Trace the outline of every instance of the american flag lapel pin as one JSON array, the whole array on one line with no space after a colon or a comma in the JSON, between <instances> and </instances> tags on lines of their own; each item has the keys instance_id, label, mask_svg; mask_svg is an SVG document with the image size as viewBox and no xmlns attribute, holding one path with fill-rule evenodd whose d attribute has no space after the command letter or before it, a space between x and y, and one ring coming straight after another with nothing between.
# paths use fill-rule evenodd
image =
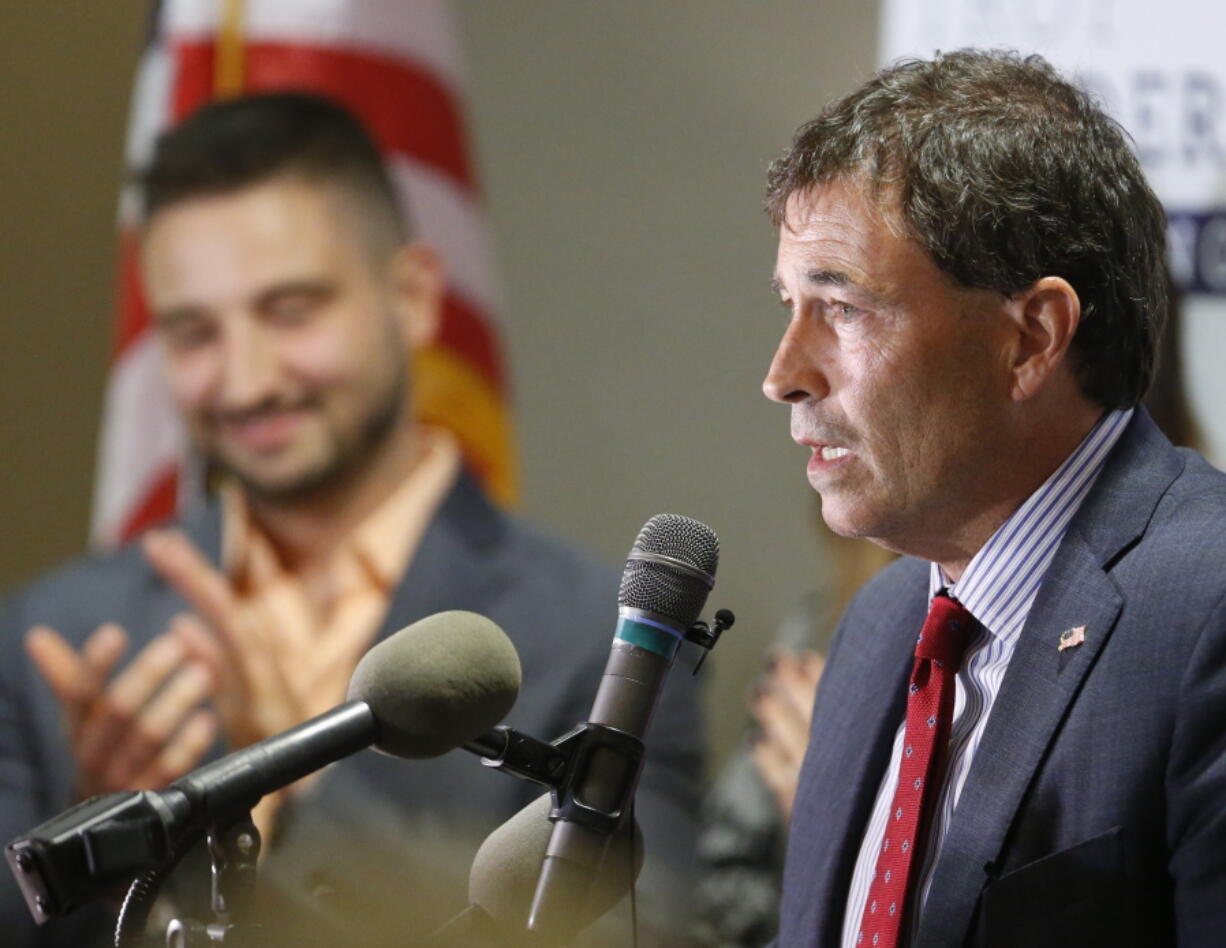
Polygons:
<instances>
[{"instance_id":1,"label":"american flag lapel pin","mask_svg":"<svg viewBox=\"0 0 1226 948\"><path fill-rule=\"evenodd\" d=\"M1085 625L1081 625L1066 630L1060 634L1058 647L1058 651L1063 651L1066 649L1076 647L1084 642L1086 629Z\"/></svg>"}]
</instances>

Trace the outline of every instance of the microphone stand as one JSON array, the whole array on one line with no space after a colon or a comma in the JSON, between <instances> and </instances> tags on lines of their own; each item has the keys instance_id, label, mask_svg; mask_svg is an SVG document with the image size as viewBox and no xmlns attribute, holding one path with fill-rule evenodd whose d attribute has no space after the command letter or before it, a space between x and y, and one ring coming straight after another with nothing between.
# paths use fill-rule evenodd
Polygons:
<instances>
[{"instance_id":1,"label":"microphone stand","mask_svg":"<svg viewBox=\"0 0 1226 948\"><path fill-rule=\"evenodd\" d=\"M215 820L207 827L206 837L211 866L211 906L215 920L207 924L194 919L171 919L166 930L166 948L209 948L225 944L231 948L260 948L267 943L262 926L254 921L253 906L257 879L261 837L247 810L239 810ZM140 945L148 913L157 896L161 882L183 853L199 837L191 837L161 868L136 879L131 885L117 924L115 943L120 948Z\"/></svg>"},{"instance_id":2,"label":"microphone stand","mask_svg":"<svg viewBox=\"0 0 1226 948\"><path fill-rule=\"evenodd\" d=\"M585 722L550 743L501 725L460 746L480 757L482 765L547 787L554 798L549 820L565 819L590 830L592 845L602 847L622 823L625 802L632 804L644 753L644 742L633 735L607 725ZM736 620L729 609L718 609L711 626L699 620L688 629L684 638L704 650L693 670L695 676L720 637ZM582 800L575 791L591 766L604 772L612 789L599 800ZM527 937L532 945L551 946L558 944L551 935L529 930L517 934L520 939ZM576 901L583 893L575 890L572 895Z\"/></svg>"}]
</instances>

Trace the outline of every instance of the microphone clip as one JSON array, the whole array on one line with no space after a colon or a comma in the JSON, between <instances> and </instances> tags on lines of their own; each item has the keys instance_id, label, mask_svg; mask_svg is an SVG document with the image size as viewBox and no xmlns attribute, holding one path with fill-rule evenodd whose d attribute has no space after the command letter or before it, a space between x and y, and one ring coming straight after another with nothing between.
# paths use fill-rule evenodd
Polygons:
<instances>
[{"instance_id":1,"label":"microphone clip","mask_svg":"<svg viewBox=\"0 0 1226 948\"><path fill-rule=\"evenodd\" d=\"M580 824L604 836L611 836L623 820L625 803L633 801L633 790L637 784L644 753L644 742L635 736L607 725L586 722L554 742L567 761L561 780L551 787L553 804L550 814L551 821L562 820ZM600 787L593 796L586 796L582 790L586 788ZM589 780L589 775L598 772L603 776L599 781Z\"/></svg>"},{"instance_id":2,"label":"microphone clip","mask_svg":"<svg viewBox=\"0 0 1226 948\"><path fill-rule=\"evenodd\" d=\"M630 799L642 765L645 745L638 737L607 725L587 721L552 742L546 742L502 725L465 744L464 748L480 756L485 766L547 787L552 792L554 804L550 814L551 820L561 819L581 824L602 834L611 834L623 818L622 801ZM588 776L593 770L600 773L601 798L585 798L578 788L589 785Z\"/></svg>"},{"instance_id":3,"label":"microphone clip","mask_svg":"<svg viewBox=\"0 0 1226 948\"><path fill-rule=\"evenodd\" d=\"M732 627L735 622L735 616L731 610L722 608L716 611L713 622L710 626L701 620L695 622L686 632L685 636L686 640L699 646L704 650L693 670L692 674L697 675L708 655L719 640L723 632Z\"/></svg>"}]
</instances>

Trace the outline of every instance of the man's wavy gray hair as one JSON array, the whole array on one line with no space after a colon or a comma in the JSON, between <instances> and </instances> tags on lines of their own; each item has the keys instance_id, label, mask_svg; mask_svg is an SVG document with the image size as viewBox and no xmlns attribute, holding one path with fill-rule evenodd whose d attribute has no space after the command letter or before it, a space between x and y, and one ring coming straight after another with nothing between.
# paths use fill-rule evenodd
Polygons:
<instances>
[{"instance_id":1,"label":"man's wavy gray hair","mask_svg":"<svg viewBox=\"0 0 1226 948\"><path fill-rule=\"evenodd\" d=\"M1165 214L1147 183L1127 136L1090 95L1064 79L1043 58L1004 51L959 50L927 60L904 60L882 70L855 92L829 106L798 130L790 148L769 167L766 207L777 227L784 226L788 199L836 178L859 179L886 209L895 210L907 231L958 284L1013 296L1044 276L1063 276L1080 297L1083 318L1072 345L1080 386L1088 397L1107 408L1134 406L1146 392L1154 372L1157 341L1170 306L1165 259Z\"/></svg>"}]
</instances>

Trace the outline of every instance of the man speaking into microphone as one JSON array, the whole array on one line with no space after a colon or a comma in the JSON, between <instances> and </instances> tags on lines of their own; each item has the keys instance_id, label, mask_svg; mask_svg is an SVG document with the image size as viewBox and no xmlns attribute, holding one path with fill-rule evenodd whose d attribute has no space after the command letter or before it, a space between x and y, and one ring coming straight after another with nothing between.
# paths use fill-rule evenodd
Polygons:
<instances>
[{"instance_id":1,"label":"man speaking into microphone","mask_svg":"<svg viewBox=\"0 0 1226 948\"><path fill-rule=\"evenodd\" d=\"M1218 945L1226 925L1226 480L1194 452L1174 449L1138 404L1153 375L1155 347L1169 307L1164 214L1120 128L1092 100L1037 57L963 51L891 66L805 124L769 173L768 206L779 235L775 287L790 318L763 385L767 396L791 407L791 436L810 451L807 472L830 528L907 555L866 586L841 622L818 691L791 824L778 944L828 948Z\"/></svg>"},{"instance_id":2,"label":"man speaking into microphone","mask_svg":"<svg viewBox=\"0 0 1226 948\"><path fill-rule=\"evenodd\" d=\"M352 117L326 100L285 92L208 105L161 139L143 178L142 271L165 377L194 441L218 476L219 491L207 507L113 555L81 560L17 592L3 605L0 663L0 839L12 838L84 797L111 791L163 787L223 747L232 751L281 732L339 703L359 656L394 629L436 612L460 608L487 616L509 633L523 662L523 690L506 723L549 740L584 720L601 675L618 600L615 574L492 507L467 470L450 435L415 423L409 358L433 336L443 299L444 260L410 235L378 151ZM459 752L421 764L360 753L301 785L268 796L254 812L268 851L261 888L282 898L301 930L272 931L273 943L407 944L463 907L470 858L480 840L535 796L534 787L485 771L474 758ZM644 925L666 933L683 924L703 740L693 685L679 674L668 685L648 750L637 811L648 849L640 905ZM63 918L34 931L15 885L0 882L0 920L10 946L81 945L105 939L108 918ZM195 917L207 915L208 879L178 884L175 896L197 898Z\"/></svg>"}]
</instances>

